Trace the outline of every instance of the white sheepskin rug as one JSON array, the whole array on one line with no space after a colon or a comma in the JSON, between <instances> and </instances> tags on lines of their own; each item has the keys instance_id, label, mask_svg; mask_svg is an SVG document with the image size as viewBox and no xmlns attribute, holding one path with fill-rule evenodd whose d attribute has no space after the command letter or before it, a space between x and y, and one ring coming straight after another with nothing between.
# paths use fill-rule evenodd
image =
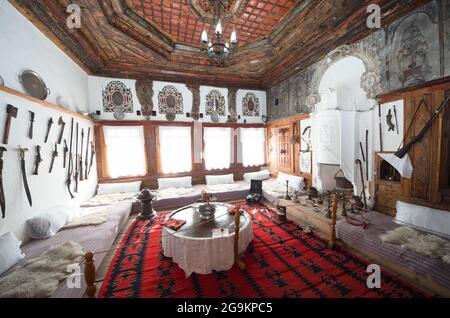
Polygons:
<instances>
[{"instance_id":1,"label":"white sheepskin rug","mask_svg":"<svg viewBox=\"0 0 450 318\"><path fill-rule=\"evenodd\" d=\"M380 237L383 242L399 245L406 249L425 255L435 258L441 259L450 265L450 242L432 234L423 234L410 227L403 226L387 232Z\"/></svg>"},{"instance_id":2,"label":"white sheepskin rug","mask_svg":"<svg viewBox=\"0 0 450 318\"><path fill-rule=\"evenodd\" d=\"M36 258L26 261L23 265L19 265L15 270L8 275L0 279L0 298L10 298L14 297L23 298L43 298L50 297L56 290L61 281L71 274L67 271L69 265L78 263L82 260L83 254L82 248L79 244L69 241L60 245L52 247Z\"/></svg>"},{"instance_id":3,"label":"white sheepskin rug","mask_svg":"<svg viewBox=\"0 0 450 318\"><path fill-rule=\"evenodd\" d=\"M167 189L163 189L155 191L155 193L158 199L175 198L182 196L191 194L195 192L195 189L191 188L165 188Z\"/></svg>"},{"instance_id":4,"label":"white sheepskin rug","mask_svg":"<svg viewBox=\"0 0 450 318\"><path fill-rule=\"evenodd\" d=\"M104 223L107 221L109 213L106 208L102 207L97 207L93 208L83 209L84 211L79 215L75 217L66 224L62 229L66 229L78 227L82 226L97 225Z\"/></svg>"},{"instance_id":5,"label":"white sheepskin rug","mask_svg":"<svg viewBox=\"0 0 450 318\"><path fill-rule=\"evenodd\" d=\"M136 194L135 192L132 192L128 193L117 193L109 194L97 195L92 198L83 204L90 205L88 204L97 205L101 205L110 204L116 202L132 200L136 200Z\"/></svg>"}]
</instances>

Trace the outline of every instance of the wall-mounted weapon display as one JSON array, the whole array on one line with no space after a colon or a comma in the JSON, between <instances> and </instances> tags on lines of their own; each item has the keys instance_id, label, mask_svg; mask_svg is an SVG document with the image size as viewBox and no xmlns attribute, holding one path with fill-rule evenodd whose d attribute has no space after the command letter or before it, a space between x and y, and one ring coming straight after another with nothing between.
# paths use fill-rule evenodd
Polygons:
<instances>
[{"instance_id":1,"label":"wall-mounted weapon display","mask_svg":"<svg viewBox=\"0 0 450 318\"><path fill-rule=\"evenodd\" d=\"M398 124L398 120L397 115L396 107L397 106L393 105L393 110L394 114L395 122L396 133L399 134Z\"/></svg>"},{"instance_id":2,"label":"wall-mounted weapon display","mask_svg":"<svg viewBox=\"0 0 450 318\"><path fill-rule=\"evenodd\" d=\"M421 131L415 136L406 144L396 152L393 154L399 158L403 158L415 143L419 142L430 128L431 128L434 121L439 115L448 105L450 98L450 94L433 113L431 117L425 124ZM410 129L418 110L422 103L424 103L424 99L422 98L414 114L410 124L405 135L409 132L409 128Z\"/></svg>"},{"instance_id":3,"label":"wall-mounted weapon display","mask_svg":"<svg viewBox=\"0 0 450 318\"><path fill-rule=\"evenodd\" d=\"M358 159L356 159L355 162L355 164L359 165L361 181L362 183L362 193L364 202L364 206L367 211L367 204L365 190L364 176L363 173L362 162Z\"/></svg>"},{"instance_id":4,"label":"wall-mounted weapon display","mask_svg":"<svg viewBox=\"0 0 450 318\"><path fill-rule=\"evenodd\" d=\"M78 157L78 147L79 139L78 141L79 129L79 125L77 122L76 127L76 139L75 137L76 142L75 146L76 148L75 157L74 170L75 168L74 177L74 183L75 181L74 192L77 193L78 193L78 185L79 171L78 162L79 164Z\"/></svg>"},{"instance_id":5,"label":"wall-mounted weapon display","mask_svg":"<svg viewBox=\"0 0 450 318\"><path fill-rule=\"evenodd\" d=\"M8 144L12 118L17 118L18 108L10 104L7 104L7 110L6 108L7 115L5 127L4 131L3 144Z\"/></svg>"},{"instance_id":6,"label":"wall-mounted weapon display","mask_svg":"<svg viewBox=\"0 0 450 318\"><path fill-rule=\"evenodd\" d=\"M63 168L66 168L66 160L67 154L69 149L68 148L66 139L64 139L63 157Z\"/></svg>"},{"instance_id":7,"label":"wall-mounted weapon display","mask_svg":"<svg viewBox=\"0 0 450 318\"><path fill-rule=\"evenodd\" d=\"M386 116L386 122L388 126L388 132L390 131L394 131L395 127L394 123L392 121L392 115L393 117L391 109L389 108L388 112Z\"/></svg>"},{"instance_id":8,"label":"wall-mounted weapon display","mask_svg":"<svg viewBox=\"0 0 450 318\"><path fill-rule=\"evenodd\" d=\"M93 161L95 153L95 147L93 142L92 141L90 142L91 148L91 153L90 162L88 174L89 176L93 163Z\"/></svg>"},{"instance_id":9,"label":"wall-mounted weapon display","mask_svg":"<svg viewBox=\"0 0 450 318\"><path fill-rule=\"evenodd\" d=\"M30 117L30 123L28 133L28 138L31 140L33 137L33 132L35 117L35 113L31 111L29 111Z\"/></svg>"},{"instance_id":10,"label":"wall-mounted weapon display","mask_svg":"<svg viewBox=\"0 0 450 318\"><path fill-rule=\"evenodd\" d=\"M41 148L38 144L35 149L36 149L36 154L35 159L34 166L32 174L34 175L38 175L39 173L39 168L40 164L43 160L40 152Z\"/></svg>"},{"instance_id":11,"label":"wall-mounted weapon display","mask_svg":"<svg viewBox=\"0 0 450 318\"><path fill-rule=\"evenodd\" d=\"M85 163L85 168L84 173L85 171L85 175L84 179L87 180L88 178L88 154L89 146L90 132L90 128L89 126L86 142L86 146Z\"/></svg>"},{"instance_id":12,"label":"wall-mounted weapon display","mask_svg":"<svg viewBox=\"0 0 450 318\"><path fill-rule=\"evenodd\" d=\"M4 193L3 182L3 155L5 151L7 151L8 150L4 147L0 147L0 205L2 212L2 218L5 218L6 212L6 201Z\"/></svg>"},{"instance_id":13,"label":"wall-mounted weapon display","mask_svg":"<svg viewBox=\"0 0 450 318\"><path fill-rule=\"evenodd\" d=\"M64 131L65 127L65 124L67 124L63 121L62 116L60 116L58 122L58 123L61 127L60 128L60 133L58 138L58 142L56 143L61 144Z\"/></svg>"},{"instance_id":14,"label":"wall-mounted weapon display","mask_svg":"<svg viewBox=\"0 0 450 318\"><path fill-rule=\"evenodd\" d=\"M72 200L74 197L71 190L71 183L73 168L72 148L73 138L73 130L74 120L72 117L71 122L70 140L69 143L69 149L68 164L66 185L70 196L71 196Z\"/></svg>"},{"instance_id":15,"label":"wall-mounted weapon display","mask_svg":"<svg viewBox=\"0 0 450 318\"><path fill-rule=\"evenodd\" d=\"M52 172L55 160L55 158L59 156L57 149L57 143L55 143L54 151L52 153L52 157L50 166L49 171L50 174Z\"/></svg>"},{"instance_id":16,"label":"wall-mounted weapon display","mask_svg":"<svg viewBox=\"0 0 450 318\"><path fill-rule=\"evenodd\" d=\"M369 135L369 130L366 129L365 139L366 145L365 143L366 148L365 146L366 153L365 151L366 157L365 163L366 167L366 180L369 180L369 153L368 149Z\"/></svg>"},{"instance_id":17,"label":"wall-mounted weapon display","mask_svg":"<svg viewBox=\"0 0 450 318\"><path fill-rule=\"evenodd\" d=\"M381 106L382 105L378 104L378 108L379 124L379 137L380 149L381 153L383 150L383 146L382 133L383 133L382 129L381 112Z\"/></svg>"},{"instance_id":18,"label":"wall-mounted weapon display","mask_svg":"<svg viewBox=\"0 0 450 318\"><path fill-rule=\"evenodd\" d=\"M51 116L48 121L47 127L47 131L45 137L44 143L46 143L48 139L51 128L53 124L53 119Z\"/></svg>"},{"instance_id":19,"label":"wall-mounted weapon display","mask_svg":"<svg viewBox=\"0 0 450 318\"><path fill-rule=\"evenodd\" d=\"M32 199L31 194L27 180L26 171L25 155L28 150L27 148L23 148L19 146L19 150L18 148L19 153L21 169L22 176L23 182L24 187L26 194L30 207L32 206Z\"/></svg>"},{"instance_id":20,"label":"wall-mounted weapon display","mask_svg":"<svg viewBox=\"0 0 450 318\"><path fill-rule=\"evenodd\" d=\"M79 159L79 171L80 181L82 181L84 180L83 165L83 148L84 134L84 130L82 127L81 132L81 143Z\"/></svg>"}]
</instances>

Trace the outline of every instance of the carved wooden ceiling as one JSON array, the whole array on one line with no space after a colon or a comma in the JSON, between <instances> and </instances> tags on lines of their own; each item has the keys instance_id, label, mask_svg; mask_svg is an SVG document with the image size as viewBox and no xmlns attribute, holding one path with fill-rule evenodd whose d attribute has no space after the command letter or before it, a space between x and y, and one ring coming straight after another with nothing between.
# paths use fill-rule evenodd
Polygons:
<instances>
[{"instance_id":1,"label":"carved wooden ceiling","mask_svg":"<svg viewBox=\"0 0 450 318\"><path fill-rule=\"evenodd\" d=\"M418 7L431 1L428 0L222 0L8 0L62 49L66 52L90 74L115 77L162 80L229 87L255 88L260 89L268 88L320 59L327 53L338 46L358 40L372 32L366 25L366 8L368 4L380 4L382 11L382 25L385 26ZM238 34L238 47L226 67L213 66L199 47L199 39L203 27L211 33L215 22L212 7L215 1L221 1L223 8L221 18L223 22L225 37L235 28ZM69 29L66 24L68 4L78 4L81 8L81 29Z\"/></svg>"}]
</instances>

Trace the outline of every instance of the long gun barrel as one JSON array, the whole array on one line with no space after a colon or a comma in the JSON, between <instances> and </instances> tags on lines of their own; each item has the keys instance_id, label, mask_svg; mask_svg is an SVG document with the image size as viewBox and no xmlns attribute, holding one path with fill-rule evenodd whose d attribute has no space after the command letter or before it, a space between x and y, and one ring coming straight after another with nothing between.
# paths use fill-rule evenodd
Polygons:
<instances>
[{"instance_id":1,"label":"long gun barrel","mask_svg":"<svg viewBox=\"0 0 450 318\"><path fill-rule=\"evenodd\" d=\"M72 117L71 122L71 129L70 136L69 149L68 168L68 174L66 183L67 185L68 191L72 199L74 198L74 196L71 191L71 182L73 167L72 149L73 139L73 132L74 120Z\"/></svg>"},{"instance_id":2,"label":"long gun barrel","mask_svg":"<svg viewBox=\"0 0 450 318\"><path fill-rule=\"evenodd\" d=\"M393 154L399 158L403 158L408 152L414 144L421 140L426 133L431 127L434 121L445 108L447 106L450 99L450 94L442 103L433 113L431 117L419 133L415 136L406 144L396 152Z\"/></svg>"}]
</instances>

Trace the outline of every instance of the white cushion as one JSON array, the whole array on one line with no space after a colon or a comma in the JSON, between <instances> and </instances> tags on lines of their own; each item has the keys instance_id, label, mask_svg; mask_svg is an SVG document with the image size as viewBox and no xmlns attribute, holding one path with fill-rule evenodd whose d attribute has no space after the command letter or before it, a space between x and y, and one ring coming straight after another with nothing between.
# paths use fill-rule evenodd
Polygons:
<instances>
[{"instance_id":1,"label":"white cushion","mask_svg":"<svg viewBox=\"0 0 450 318\"><path fill-rule=\"evenodd\" d=\"M288 182L289 180L289 187L293 187L294 191L299 191L304 189L304 179L303 177L286 174L282 172L278 172L278 175L276 181L281 184L285 185L287 180Z\"/></svg>"},{"instance_id":2,"label":"white cushion","mask_svg":"<svg viewBox=\"0 0 450 318\"><path fill-rule=\"evenodd\" d=\"M230 184L234 183L234 181L233 174L229 174L225 175L207 175L205 176L206 182L207 185L226 184Z\"/></svg>"},{"instance_id":3,"label":"white cushion","mask_svg":"<svg viewBox=\"0 0 450 318\"><path fill-rule=\"evenodd\" d=\"M190 176L185 176L187 177L167 178L158 178L158 189L177 188L187 188L192 187L192 177Z\"/></svg>"},{"instance_id":4,"label":"white cushion","mask_svg":"<svg viewBox=\"0 0 450 318\"><path fill-rule=\"evenodd\" d=\"M64 205L55 206L36 216L26 221L28 228L28 232L31 238L36 239L43 239L51 237L57 233L68 221L80 213L80 208L71 204Z\"/></svg>"},{"instance_id":5,"label":"white cushion","mask_svg":"<svg viewBox=\"0 0 450 318\"><path fill-rule=\"evenodd\" d=\"M251 182L252 178L254 180L266 180L271 178L269 170L262 170L260 171L254 172L244 173L243 178L243 180L247 182Z\"/></svg>"},{"instance_id":6,"label":"white cushion","mask_svg":"<svg viewBox=\"0 0 450 318\"><path fill-rule=\"evenodd\" d=\"M98 186L97 195L109 194L116 193L128 193L132 192L136 193L140 192L141 183L143 182L139 181L135 181L137 182L133 182L111 183L99 183Z\"/></svg>"},{"instance_id":7,"label":"white cushion","mask_svg":"<svg viewBox=\"0 0 450 318\"><path fill-rule=\"evenodd\" d=\"M406 203L407 202L397 201L397 207L396 220L410 224L436 232L445 234L450 236L450 213L446 211L434 209L427 207Z\"/></svg>"},{"instance_id":8,"label":"white cushion","mask_svg":"<svg viewBox=\"0 0 450 318\"><path fill-rule=\"evenodd\" d=\"M6 271L18 262L25 257L20 248L22 242L17 239L12 232L8 232L0 236L0 275Z\"/></svg>"}]
</instances>

